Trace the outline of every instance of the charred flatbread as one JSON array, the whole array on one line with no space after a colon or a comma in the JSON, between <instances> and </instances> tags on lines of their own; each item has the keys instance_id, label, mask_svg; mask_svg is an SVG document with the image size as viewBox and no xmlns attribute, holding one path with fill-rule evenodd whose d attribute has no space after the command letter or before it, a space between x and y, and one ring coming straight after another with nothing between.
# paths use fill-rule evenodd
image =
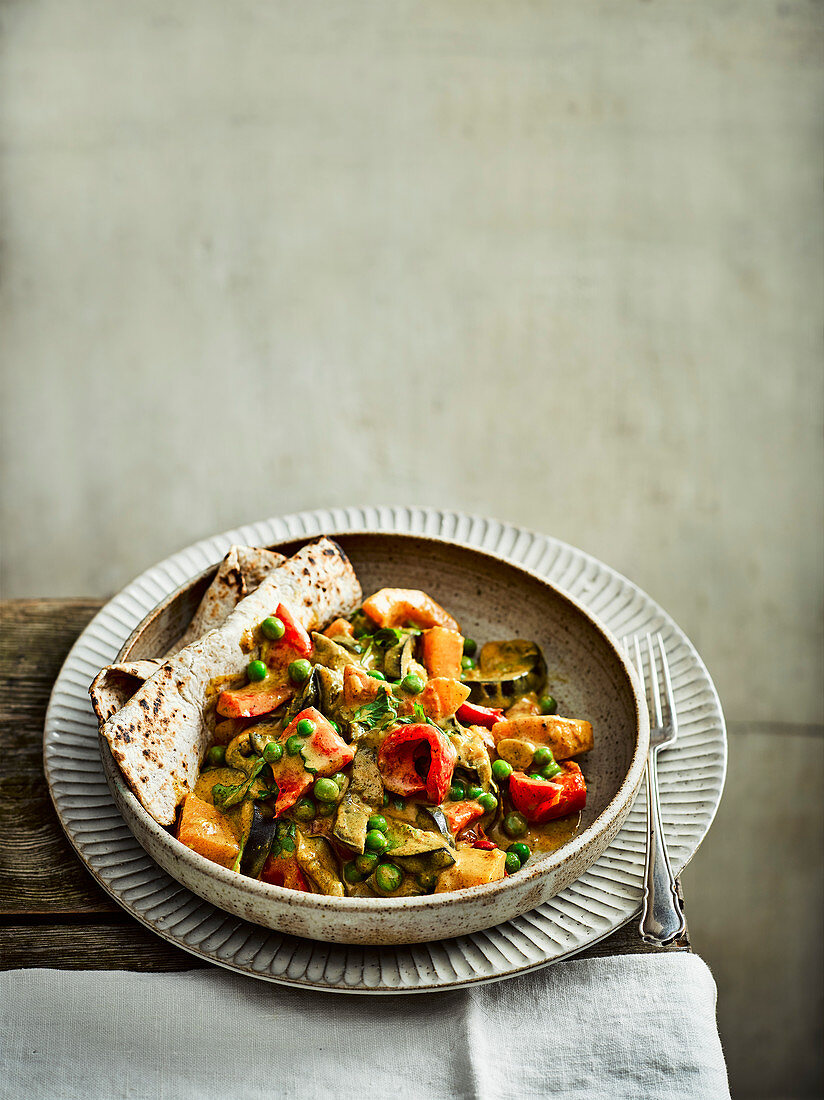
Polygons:
<instances>
[{"instance_id":1,"label":"charred flatbread","mask_svg":"<svg viewBox=\"0 0 824 1100\"><path fill-rule=\"evenodd\" d=\"M159 670L164 660L210 631L222 625L240 601L258 586L269 573L287 560L283 555L266 549L236 545L231 547L220 564L216 575L204 594L192 620L184 635L165 655L106 666L95 678L90 688L92 706L100 722L104 722L121 708L137 691L143 683Z\"/></svg>"},{"instance_id":2,"label":"charred flatbread","mask_svg":"<svg viewBox=\"0 0 824 1100\"><path fill-rule=\"evenodd\" d=\"M211 683L218 678L242 675L249 661L249 639L262 620L274 614L281 603L306 630L318 629L334 618L350 614L362 599L362 590L350 562L340 546L323 537L305 547L265 577L258 587L238 603L223 625L190 644L164 662L125 705L102 724L101 732L128 782L147 811L162 825L173 824L177 805L193 787L211 734L206 718Z\"/></svg>"}]
</instances>

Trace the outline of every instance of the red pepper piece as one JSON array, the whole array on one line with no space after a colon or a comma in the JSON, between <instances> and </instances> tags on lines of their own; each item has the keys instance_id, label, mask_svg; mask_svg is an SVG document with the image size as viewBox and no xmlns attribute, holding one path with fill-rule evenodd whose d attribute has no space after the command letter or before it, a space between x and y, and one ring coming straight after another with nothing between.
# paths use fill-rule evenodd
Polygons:
<instances>
[{"instance_id":1,"label":"red pepper piece","mask_svg":"<svg viewBox=\"0 0 824 1100\"><path fill-rule=\"evenodd\" d=\"M456 839L460 842L470 844L474 848L482 850L490 851L498 847L493 841L487 838L481 825L473 825L475 826L465 828Z\"/></svg>"},{"instance_id":2,"label":"red pepper piece","mask_svg":"<svg viewBox=\"0 0 824 1100\"><path fill-rule=\"evenodd\" d=\"M490 729L498 722L503 720L503 711L498 708L490 708L467 702L461 705L456 712L456 717L463 723L469 725L479 725Z\"/></svg>"},{"instance_id":3,"label":"red pepper piece","mask_svg":"<svg viewBox=\"0 0 824 1100\"><path fill-rule=\"evenodd\" d=\"M304 628L292 615L286 606L282 603L277 606L276 617L283 622L285 632L281 641L295 649L301 657L308 658L313 650L313 644L310 636Z\"/></svg>"},{"instance_id":4,"label":"red pepper piece","mask_svg":"<svg viewBox=\"0 0 824 1100\"><path fill-rule=\"evenodd\" d=\"M457 755L455 748L442 731L436 727L428 724L409 724L395 727L385 738L378 753L378 765L388 790L404 796L425 793L431 803L440 804L445 800L450 787ZM426 775L423 779L418 768Z\"/></svg>"},{"instance_id":5,"label":"red pepper piece","mask_svg":"<svg viewBox=\"0 0 824 1100\"><path fill-rule=\"evenodd\" d=\"M448 824L451 833L455 836L463 829L473 821L483 816L485 812L483 807L475 800L464 800L456 802L447 802L441 807Z\"/></svg>"},{"instance_id":6,"label":"red pepper piece","mask_svg":"<svg viewBox=\"0 0 824 1100\"><path fill-rule=\"evenodd\" d=\"M331 776L352 762L355 754L354 747L344 742L324 716L314 708L306 708L298 714L280 735L280 741L284 746L289 737L297 732L298 723L304 719L310 720L314 727L313 733L304 738L299 752L294 755L284 753L280 761L272 765L272 771L278 787L278 795L275 805L275 816L279 816L292 807L308 790L316 778Z\"/></svg>"},{"instance_id":7,"label":"red pepper piece","mask_svg":"<svg viewBox=\"0 0 824 1100\"><path fill-rule=\"evenodd\" d=\"M265 680L257 684L251 684L246 687L235 690L227 690L220 693L217 704L217 713L225 717L236 718L248 718L266 714L274 710L293 694L293 687L284 684L268 685Z\"/></svg>"},{"instance_id":8,"label":"red pepper piece","mask_svg":"<svg viewBox=\"0 0 824 1100\"><path fill-rule=\"evenodd\" d=\"M299 866L294 858L274 857L270 855L266 860L261 875L261 880L268 883L303 892L311 892L308 883Z\"/></svg>"},{"instance_id":9,"label":"red pepper piece","mask_svg":"<svg viewBox=\"0 0 824 1100\"><path fill-rule=\"evenodd\" d=\"M551 780L534 779L519 771L513 772L509 781L509 793L514 807L532 824L541 824L582 810L586 802L586 787L580 767L574 761L565 761L560 765L564 771Z\"/></svg>"}]
</instances>

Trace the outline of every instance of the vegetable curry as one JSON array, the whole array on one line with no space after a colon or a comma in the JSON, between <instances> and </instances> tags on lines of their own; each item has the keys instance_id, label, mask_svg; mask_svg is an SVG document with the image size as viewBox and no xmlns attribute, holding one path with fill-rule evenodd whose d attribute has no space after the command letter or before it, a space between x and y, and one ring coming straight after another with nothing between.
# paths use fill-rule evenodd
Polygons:
<instances>
[{"instance_id":1,"label":"vegetable curry","mask_svg":"<svg viewBox=\"0 0 824 1100\"><path fill-rule=\"evenodd\" d=\"M585 781L575 757L593 747L590 722L558 716L556 701L547 692L547 668L539 646L528 640L487 641L480 649L444 608L421 591L385 588L369 597L349 619L336 619L321 633L307 634L283 604L248 637L249 662L242 682L213 681L214 736L194 791L185 798L177 825L177 839L208 859L253 878L297 890L337 896L415 896L480 885L517 873L534 852L551 851L575 833L586 798Z\"/></svg>"}]
</instances>

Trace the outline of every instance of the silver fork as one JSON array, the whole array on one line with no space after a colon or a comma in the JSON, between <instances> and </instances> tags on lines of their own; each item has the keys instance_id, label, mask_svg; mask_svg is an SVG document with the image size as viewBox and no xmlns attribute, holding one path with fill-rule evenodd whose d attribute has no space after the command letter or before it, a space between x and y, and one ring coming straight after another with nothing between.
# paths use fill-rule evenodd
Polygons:
<instances>
[{"instance_id":1,"label":"silver fork","mask_svg":"<svg viewBox=\"0 0 824 1100\"><path fill-rule=\"evenodd\" d=\"M661 634L655 636L660 657L660 673L665 687L666 719L663 710L652 635L645 635L649 664L649 680L645 676L644 663L638 637L632 639L636 668L650 707L650 748L646 768L647 815L647 838L644 895L639 930L644 942L660 945L666 944L686 931L686 924L680 904L663 834L657 774L657 755L661 749L675 743L678 731L676 711L666 653ZM630 654L629 642L624 639L625 651Z\"/></svg>"}]
</instances>

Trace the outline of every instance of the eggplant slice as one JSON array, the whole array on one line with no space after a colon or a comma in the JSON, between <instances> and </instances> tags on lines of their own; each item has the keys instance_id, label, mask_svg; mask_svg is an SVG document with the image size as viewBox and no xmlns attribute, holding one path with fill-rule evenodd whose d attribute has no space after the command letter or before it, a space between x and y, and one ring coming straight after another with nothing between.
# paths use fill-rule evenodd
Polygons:
<instances>
[{"instance_id":1,"label":"eggplant slice","mask_svg":"<svg viewBox=\"0 0 824 1100\"><path fill-rule=\"evenodd\" d=\"M487 642L481 650L477 667L464 673L462 680L470 689L470 700L480 705L507 708L518 698L530 692L540 692L546 682L546 665L540 648L533 642L522 639Z\"/></svg>"},{"instance_id":2,"label":"eggplant slice","mask_svg":"<svg viewBox=\"0 0 824 1100\"><path fill-rule=\"evenodd\" d=\"M276 833L278 823L271 815L271 808L268 815L260 805L255 804L252 823L243 850L240 867L241 873L255 879L259 878L266 860L271 850Z\"/></svg>"}]
</instances>

